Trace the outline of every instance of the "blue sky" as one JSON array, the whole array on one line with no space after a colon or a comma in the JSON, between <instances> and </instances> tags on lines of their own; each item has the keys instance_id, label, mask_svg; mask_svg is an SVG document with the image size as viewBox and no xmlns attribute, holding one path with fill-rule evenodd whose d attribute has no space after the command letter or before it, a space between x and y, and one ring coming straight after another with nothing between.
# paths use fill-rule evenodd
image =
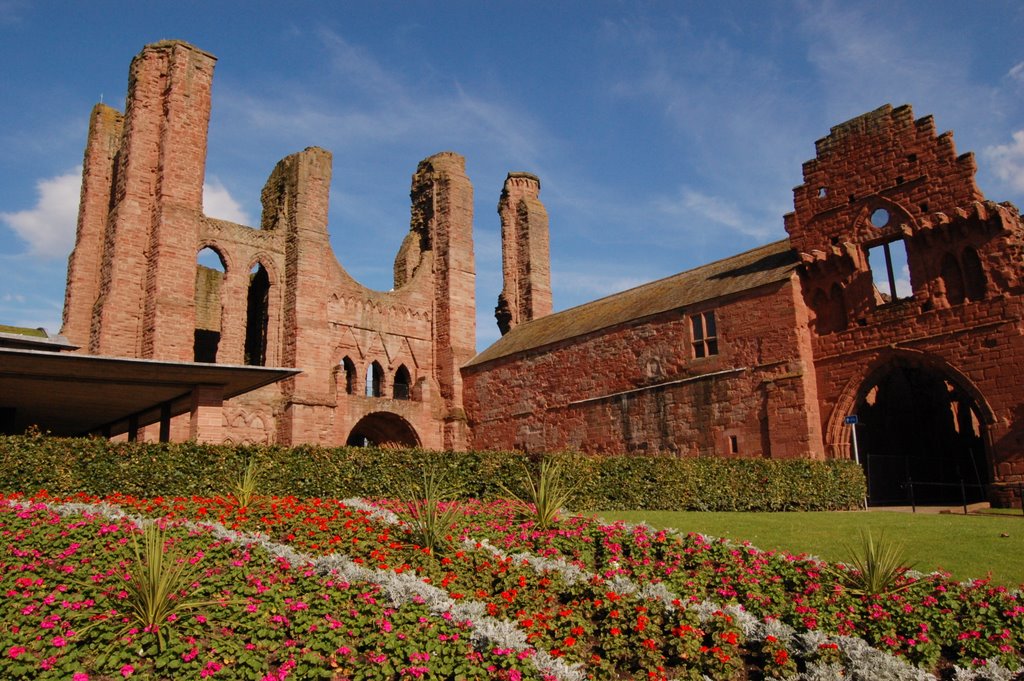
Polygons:
<instances>
[{"instance_id":1,"label":"blue sky","mask_svg":"<svg viewBox=\"0 0 1024 681\"><path fill-rule=\"evenodd\" d=\"M497 199L508 170L539 174L550 219L554 308L561 309L784 237L782 214L792 209L792 187L801 182L801 166L831 126L887 103L913 105L916 116L934 115L940 130L953 130L958 150L977 153L980 187L992 200L1024 202L1024 2L629 2L578 1L455 2L48 2L0 0L0 323L59 328L67 257L73 244L80 166L90 108L99 100L123 110L129 61L145 44L167 38L187 40L217 56L207 167L207 213L258 225L259 191L278 159L314 144L335 154L329 229L337 258L354 277L371 288L390 289L393 257L409 227L409 179L420 159L445 149L463 153L474 189L479 348L498 338L492 312L501 286Z\"/></svg>"}]
</instances>

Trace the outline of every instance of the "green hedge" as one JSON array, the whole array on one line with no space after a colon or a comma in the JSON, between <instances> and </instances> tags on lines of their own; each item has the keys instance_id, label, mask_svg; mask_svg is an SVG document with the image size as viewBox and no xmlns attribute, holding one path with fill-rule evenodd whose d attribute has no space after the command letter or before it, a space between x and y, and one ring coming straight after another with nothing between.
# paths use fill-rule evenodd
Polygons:
<instances>
[{"instance_id":1,"label":"green hedge","mask_svg":"<svg viewBox=\"0 0 1024 681\"><path fill-rule=\"evenodd\" d=\"M0 492L30 494L43 489L55 494L85 493L99 495L117 492L139 496L222 495L251 457L261 469L260 493L306 497L383 497L397 494L407 480L425 466L435 466L464 497L492 498L504 495L502 486L522 493L524 454L516 452L445 452L395 449L204 445L193 443L158 444L111 442L101 439L68 439L38 436L0 436ZM610 456L560 454L566 460L565 473L577 487L573 505L575 511L632 509L734 511L830 510L857 508L864 498L865 484L862 468L850 461L830 461Z\"/></svg>"}]
</instances>

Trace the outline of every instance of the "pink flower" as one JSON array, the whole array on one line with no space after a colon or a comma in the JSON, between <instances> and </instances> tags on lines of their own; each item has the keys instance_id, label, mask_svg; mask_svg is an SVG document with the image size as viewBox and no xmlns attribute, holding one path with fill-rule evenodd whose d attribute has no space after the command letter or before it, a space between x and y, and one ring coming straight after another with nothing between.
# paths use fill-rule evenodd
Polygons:
<instances>
[{"instance_id":1,"label":"pink flower","mask_svg":"<svg viewBox=\"0 0 1024 681\"><path fill-rule=\"evenodd\" d=\"M126 678L130 676L134 673L135 669L131 664L126 664L120 668L120 672L122 676Z\"/></svg>"},{"instance_id":2,"label":"pink flower","mask_svg":"<svg viewBox=\"0 0 1024 681\"><path fill-rule=\"evenodd\" d=\"M81 672L77 672L73 674L72 681L90 681L87 673Z\"/></svg>"},{"instance_id":3,"label":"pink flower","mask_svg":"<svg viewBox=\"0 0 1024 681\"><path fill-rule=\"evenodd\" d=\"M206 666L200 673L200 678L206 678L211 676L222 668L221 664L215 661L209 661Z\"/></svg>"},{"instance_id":4,"label":"pink flower","mask_svg":"<svg viewBox=\"0 0 1024 681\"><path fill-rule=\"evenodd\" d=\"M62 636L58 635L53 638L51 642L54 647L62 647L67 644L67 640Z\"/></svg>"},{"instance_id":5,"label":"pink flower","mask_svg":"<svg viewBox=\"0 0 1024 681\"><path fill-rule=\"evenodd\" d=\"M11 646L7 652L8 656L13 659L17 659L17 658L28 650L24 647L20 646Z\"/></svg>"}]
</instances>

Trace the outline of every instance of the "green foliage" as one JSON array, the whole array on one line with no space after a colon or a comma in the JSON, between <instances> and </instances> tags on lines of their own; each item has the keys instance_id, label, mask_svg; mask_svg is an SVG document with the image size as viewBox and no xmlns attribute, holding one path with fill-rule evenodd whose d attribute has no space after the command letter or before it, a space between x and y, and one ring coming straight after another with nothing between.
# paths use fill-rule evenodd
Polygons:
<instances>
[{"instance_id":1,"label":"green foliage","mask_svg":"<svg viewBox=\"0 0 1024 681\"><path fill-rule=\"evenodd\" d=\"M902 545L886 539L884 533L875 541L870 532L862 532L860 549L847 548L851 555L848 562L852 570L830 569L838 581L853 594L864 596L880 596L895 593L912 587L916 582L903 579L904 573L911 568L906 563Z\"/></svg>"},{"instance_id":2,"label":"green foliage","mask_svg":"<svg viewBox=\"0 0 1024 681\"><path fill-rule=\"evenodd\" d=\"M136 626L156 636L159 650L163 651L166 643L165 628L176 619L179 612L213 604L217 601L206 601L186 598L185 594L199 577L199 569L179 552L167 546L168 538L162 528L155 521L145 525L142 532L143 538L141 549L135 532L131 535L134 560L128 568L128 581L126 586L129 621L123 626L122 634Z\"/></svg>"},{"instance_id":3,"label":"green foliage","mask_svg":"<svg viewBox=\"0 0 1024 681\"><path fill-rule=\"evenodd\" d=\"M432 468L422 470L422 481L407 484L399 495L405 510L404 519L411 532L411 539L416 546L429 551L431 555L442 555L451 548L452 540L451 531L461 513L457 502L452 500L455 490L446 487L443 478Z\"/></svg>"},{"instance_id":4,"label":"green foliage","mask_svg":"<svg viewBox=\"0 0 1024 681\"><path fill-rule=\"evenodd\" d=\"M244 468L236 474L229 486L229 495L240 508L246 508L256 499L259 486L259 469L255 458L249 458Z\"/></svg>"},{"instance_id":5,"label":"green foliage","mask_svg":"<svg viewBox=\"0 0 1024 681\"><path fill-rule=\"evenodd\" d=\"M541 529L547 529L558 520L558 512L569 504L576 489L583 483L579 479L574 485L567 482L561 461L550 457L545 457L540 462L536 480L525 462L521 461L522 468L528 493L524 496L505 490L513 497L520 509L523 516L531 518Z\"/></svg>"},{"instance_id":6,"label":"green foliage","mask_svg":"<svg viewBox=\"0 0 1024 681\"><path fill-rule=\"evenodd\" d=\"M213 496L224 493L224 481L232 479L251 462L259 466L259 491L266 495L345 498L355 496L379 498L394 494L412 470L429 467L467 498L492 499L512 494L523 499L530 499L530 488L522 473L526 455L519 452L449 452L346 447L330 448L304 445L299 447L207 445L190 442L172 443L111 442L101 439L70 439L31 435L0 437L0 491L30 493L43 489L59 495L83 492L100 496L116 492L137 496ZM698 458L583 455L569 452L558 456L565 487L573 491L566 505L576 511L636 509L665 510L744 511L833 510L858 508L866 490L862 468L850 461L777 460L706 457Z\"/></svg>"}]
</instances>

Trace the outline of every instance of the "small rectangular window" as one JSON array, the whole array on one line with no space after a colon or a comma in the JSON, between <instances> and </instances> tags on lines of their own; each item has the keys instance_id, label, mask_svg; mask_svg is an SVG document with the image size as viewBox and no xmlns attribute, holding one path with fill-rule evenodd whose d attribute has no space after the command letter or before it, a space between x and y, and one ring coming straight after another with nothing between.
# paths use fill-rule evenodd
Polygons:
<instances>
[{"instance_id":1,"label":"small rectangular window","mask_svg":"<svg viewBox=\"0 0 1024 681\"><path fill-rule=\"evenodd\" d=\"M701 358L718 354L718 345L716 325L714 311L709 311L691 316L692 342L694 357Z\"/></svg>"}]
</instances>

